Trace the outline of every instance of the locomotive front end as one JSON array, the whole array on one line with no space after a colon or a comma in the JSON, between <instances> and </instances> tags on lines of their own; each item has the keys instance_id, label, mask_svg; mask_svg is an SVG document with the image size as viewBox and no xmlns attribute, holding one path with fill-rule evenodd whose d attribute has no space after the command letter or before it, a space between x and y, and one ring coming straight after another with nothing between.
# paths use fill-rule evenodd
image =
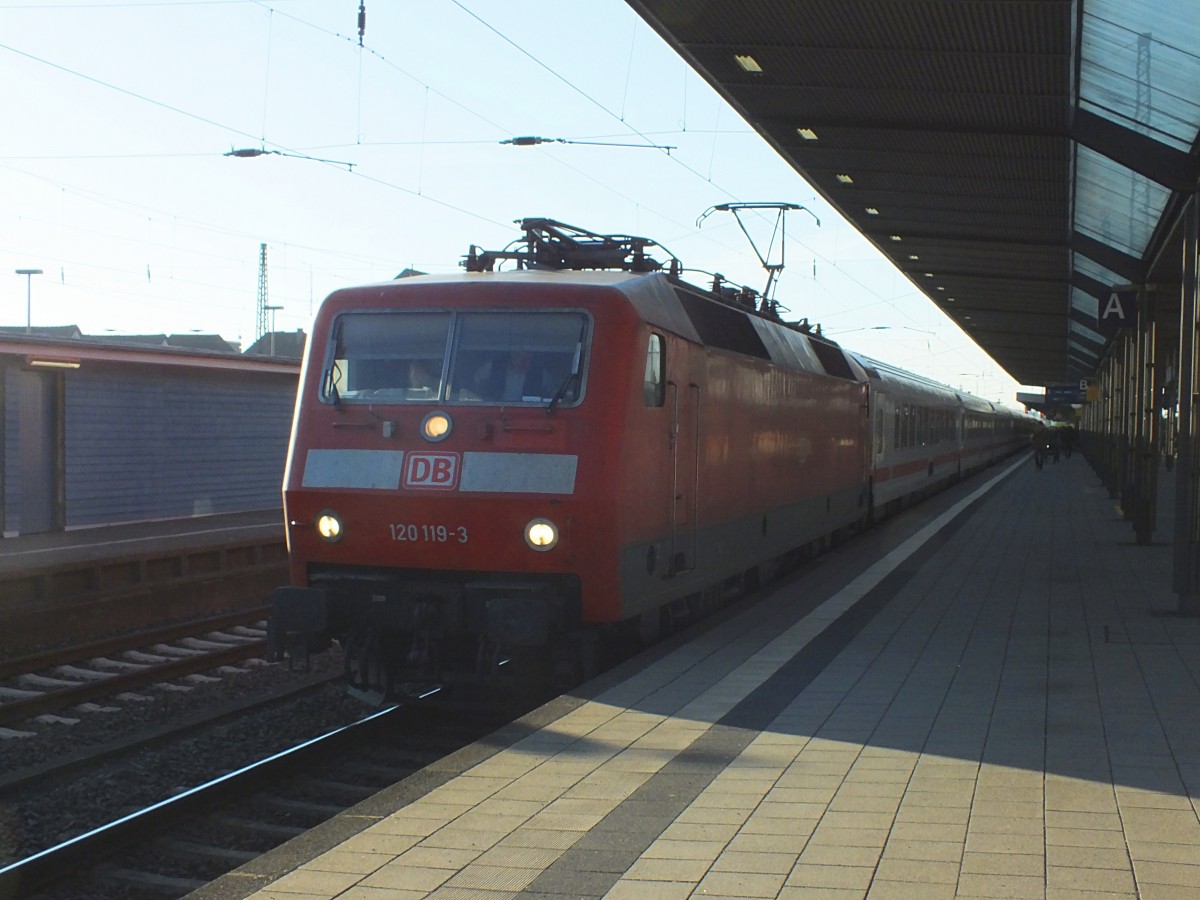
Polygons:
<instances>
[{"instance_id":1,"label":"locomotive front end","mask_svg":"<svg viewBox=\"0 0 1200 900\"><path fill-rule=\"evenodd\" d=\"M509 283L486 276L461 276L337 292L327 300L317 318L300 389L285 482L285 502L292 584L275 592L271 622L271 649L299 658L338 640L355 687L382 696L459 683L489 683L526 673L541 681L548 673L567 678L587 649L581 634L581 581L586 562L577 557L585 500L579 479L586 455L583 413L594 315L583 305L573 305L535 277Z\"/></svg>"}]
</instances>

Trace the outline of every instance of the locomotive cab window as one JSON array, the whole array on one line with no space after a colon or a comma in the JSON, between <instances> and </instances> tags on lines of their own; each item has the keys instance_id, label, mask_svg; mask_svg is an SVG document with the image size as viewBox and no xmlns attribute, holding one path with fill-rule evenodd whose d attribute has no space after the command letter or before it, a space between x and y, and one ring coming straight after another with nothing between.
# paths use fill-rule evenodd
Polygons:
<instances>
[{"instance_id":1,"label":"locomotive cab window","mask_svg":"<svg viewBox=\"0 0 1200 900\"><path fill-rule=\"evenodd\" d=\"M407 403L482 403L575 405L582 395L589 319L579 311L424 312L397 311L343 314L335 321L321 391L324 402Z\"/></svg>"},{"instance_id":2,"label":"locomotive cab window","mask_svg":"<svg viewBox=\"0 0 1200 900\"><path fill-rule=\"evenodd\" d=\"M460 313L449 368L448 398L450 402L559 405L574 405L582 395L588 320L582 312L523 312L510 311Z\"/></svg>"},{"instance_id":3,"label":"locomotive cab window","mask_svg":"<svg viewBox=\"0 0 1200 900\"><path fill-rule=\"evenodd\" d=\"M362 401L378 403L436 401L441 393L443 363L452 317L444 313L367 313L340 317L335 324L330 361L323 384L323 395L326 400Z\"/></svg>"}]
</instances>

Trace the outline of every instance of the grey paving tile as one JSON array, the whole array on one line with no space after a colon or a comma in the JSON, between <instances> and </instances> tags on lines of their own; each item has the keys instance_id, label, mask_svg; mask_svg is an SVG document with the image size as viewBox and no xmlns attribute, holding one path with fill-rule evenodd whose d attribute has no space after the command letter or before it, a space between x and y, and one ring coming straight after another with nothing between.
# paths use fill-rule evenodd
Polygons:
<instances>
[{"instance_id":1,"label":"grey paving tile","mask_svg":"<svg viewBox=\"0 0 1200 900\"><path fill-rule=\"evenodd\" d=\"M625 872L641 858L641 852L637 849L625 849L610 847L602 848L586 848L576 845L558 859L561 865L582 871L618 874Z\"/></svg>"},{"instance_id":2,"label":"grey paving tile","mask_svg":"<svg viewBox=\"0 0 1200 900\"><path fill-rule=\"evenodd\" d=\"M1051 845L1046 848L1046 863L1052 866L1082 868L1094 870L1112 869L1126 871L1132 871L1132 862L1126 849L1121 847L1103 848Z\"/></svg>"},{"instance_id":3,"label":"grey paving tile","mask_svg":"<svg viewBox=\"0 0 1200 900\"><path fill-rule=\"evenodd\" d=\"M817 865L798 863L786 880L786 885L792 887L819 888L846 888L864 890L868 888L873 877L874 868L869 866Z\"/></svg>"},{"instance_id":4,"label":"grey paving tile","mask_svg":"<svg viewBox=\"0 0 1200 900\"><path fill-rule=\"evenodd\" d=\"M643 858L688 859L715 860L725 847L726 841L685 841L660 839L651 844L642 854Z\"/></svg>"},{"instance_id":5,"label":"grey paving tile","mask_svg":"<svg viewBox=\"0 0 1200 900\"><path fill-rule=\"evenodd\" d=\"M884 858L892 858L910 860L926 860L944 862L959 862L965 849L960 841L914 840L890 838L884 849Z\"/></svg>"},{"instance_id":6,"label":"grey paving tile","mask_svg":"<svg viewBox=\"0 0 1200 900\"><path fill-rule=\"evenodd\" d=\"M587 872L569 869L565 867L552 867L539 874L528 884L528 891L535 893L559 894L569 897L601 896L609 890L614 882L614 878L610 873L596 872Z\"/></svg>"},{"instance_id":7,"label":"grey paving tile","mask_svg":"<svg viewBox=\"0 0 1200 900\"><path fill-rule=\"evenodd\" d=\"M873 846L863 847L810 843L799 856L799 863L803 865L818 865L872 867L877 865L880 859L881 849Z\"/></svg>"},{"instance_id":8,"label":"grey paving tile","mask_svg":"<svg viewBox=\"0 0 1200 900\"><path fill-rule=\"evenodd\" d=\"M964 873L981 874L1030 876L1043 877L1046 867L1046 858L1040 853L992 852L968 850L963 854L961 866Z\"/></svg>"},{"instance_id":9,"label":"grey paving tile","mask_svg":"<svg viewBox=\"0 0 1200 900\"><path fill-rule=\"evenodd\" d=\"M707 860L686 860L649 858L635 861L624 873L622 880L628 879L646 882L690 882L694 885L699 882L710 869L711 863ZM652 892L653 886L643 885Z\"/></svg>"},{"instance_id":10,"label":"grey paving tile","mask_svg":"<svg viewBox=\"0 0 1200 900\"><path fill-rule=\"evenodd\" d=\"M651 897L657 900L684 900L692 895L695 886L693 882L644 881L635 879L626 879L617 883L604 895L607 900L646 900Z\"/></svg>"},{"instance_id":11,"label":"grey paving tile","mask_svg":"<svg viewBox=\"0 0 1200 900\"><path fill-rule=\"evenodd\" d=\"M867 895L866 889L856 888L844 888L828 887L818 888L809 886L799 887L790 887L785 885L778 895L778 900L863 900Z\"/></svg>"},{"instance_id":12,"label":"grey paving tile","mask_svg":"<svg viewBox=\"0 0 1200 900\"><path fill-rule=\"evenodd\" d=\"M737 872L755 874L789 874L799 855L791 852L741 851L727 848L712 865L712 872Z\"/></svg>"},{"instance_id":13,"label":"grey paving tile","mask_svg":"<svg viewBox=\"0 0 1200 900\"><path fill-rule=\"evenodd\" d=\"M1103 849L1120 849L1126 846L1126 835L1121 831L1108 829L1104 830L1096 830L1084 828L1058 827L1047 827L1045 834L1046 847L1059 846L1084 847Z\"/></svg>"},{"instance_id":14,"label":"grey paving tile","mask_svg":"<svg viewBox=\"0 0 1200 900\"><path fill-rule=\"evenodd\" d=\"M819 827L809 838L808 847L828 845L851 847L868 847L881 850L888 840L890 833L889 829L883 828L878 829L858 828L849 829L843 828Z\"/></svg>"},{"instance_id":15,"label":"grey paving tile","mask_svg":"<svg viewBox=\"0 0 1200 900\"><path fill-rule=\"evenodd\" d=\"M1046 866L1046 882L1048 887L1098 891L1134 892L1136 889L1132 872L1120 870L1054 866Z\"/></svg>"},{"instance_id":16,"label":"grey paving tile","mask_svg":"<svg viewBox=\"0 0 1200 900\"><path fill-rule=\"evenodd\" d=\"M952 885L957 884L960 872L958 861L913 860L887 857L878 864L875 877L887 881L910 882L927 885L947 884Z\"/></svg>"},{"instance_id":17,"label":"grey paving tile","mask_svg":"<svg viewBox=\"0 0 1200 900\"><path fill-rule=\"evenodd\" d=\"M696 894L704 896L739 898L775 898L784 882L785 875L744 873L738 872L714 872L706 875L696 889Z\"/></svg>"},{"instance_id":18,"label":"grey paving tile","mask_svg":"<svg viewBox=\"0 0 1200 900\"><path fill-rule=\"evenodd\" d=\"M1045 882L1042 877L1024 876L1010 876L963 874L959 880L956 896L965 897L1002 898L1016 900L1038 900L1045 896Z\"/></svg>"},{"instance_id":19,"label":"grey paving tile","mask_svg":"<svg viewBox=\"0 0 1200 900\"><path fill-rule=\"evenodd\" d=\"M1044 832L1045 824L1041 818L1011 818L999 816L984 816L973 813L969 823L969 829L972 834L1025 834L1040 835Z\"/></svg>"},{"instance_id":20,"label":"grey paving tile","mask_svg":"<svg viewBox=\"0 0 1200 900\"><path fill-rule=\"evenodd\" d=\"M1196 893L1195 888L1172 885L1140 884L1138 895L1139 900L1194 900Z\"/></svg>"},{"instance_id":21,"label":"grey paving tile","mask_svg":"<svg viewBox=\"0 0 1200 900\"><path fill-rule=\"evenodd\" d=\"M966 826L972 812L970 807L962 806L915 805L907 802L907 797L906 802L899 810L896 816L896 823L913 823L948 824Z\"/></svg>"},{"instance_id":22,"label":"grey paving tile","mask_svg":"<svg viewBox=\"0 0 1200 900\"><path fill-rule=\"evenodd\" d=\"M1200 859L1194 859L1191 865L1177 862L1142 861L1134 859L1134 871L1139 885L1147 884L1168 885L1190 888L1200 897Z\"/></svg>"},{"instance_id":23,"label":"grey paving tile","mask_svg":"<svg viewBox=\"0 0 1200 900\"><path fill-rule=\"evenodd\" d=\"M956 895L956 888L955 884L929 883L922 883L906 881L890 881L877 876L872 882L866 900L952 900ZM802 900L808 900L806 895Z\"/></svg>"},{"instance_id":24,"label":"grey paving tile","mask_svg":"<svg viewBox=\"0 0 1200 900\"><path fill-rule=\"evenodd\" d=\"M1136 861L1193 864L1200 859L1200 845L1183 843L1171 843L1159 841L1138 841L1130 840L1127 845L1129 856Z\"/></svg>"}]
</instances>

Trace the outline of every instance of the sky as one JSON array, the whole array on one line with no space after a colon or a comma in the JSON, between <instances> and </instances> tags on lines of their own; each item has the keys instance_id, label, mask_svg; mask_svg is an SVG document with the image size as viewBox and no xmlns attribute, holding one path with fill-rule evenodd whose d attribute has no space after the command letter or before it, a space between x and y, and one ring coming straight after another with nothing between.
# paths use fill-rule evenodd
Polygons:
<instances>
[{"instance_id":1,"label":"sky","mask_svg":"<svg viewBox=\"0 0 1200 900\"><path fill-rule=\"evenodd\" d=\"M531 0L519 5L491 0L368 0L360 45L358 0L0 0L0 325L78 325L85 334L217 333L246 347L257 338L261 246L265 244L267 301L276 331L307 330L322 297L343 286L387 280L408 267L432 273L456 272L470 245L498 250L520 235L513 220L542 215L593 231L648 236L694 269L762 289L768 280L753 247L730 213L704 211L728 202L785 202L806 207L788 214L782 239L773 213L747 217L749 232L770 262L786 262L775 292L788 320L806 318L844 346L993 400L1014 404L1017 384L845 221L621 0ZM521 135L550 139L533 147L504 143ZM257 156L228 156L234 149L267 151Z\"/></svg>"}]
</instances>

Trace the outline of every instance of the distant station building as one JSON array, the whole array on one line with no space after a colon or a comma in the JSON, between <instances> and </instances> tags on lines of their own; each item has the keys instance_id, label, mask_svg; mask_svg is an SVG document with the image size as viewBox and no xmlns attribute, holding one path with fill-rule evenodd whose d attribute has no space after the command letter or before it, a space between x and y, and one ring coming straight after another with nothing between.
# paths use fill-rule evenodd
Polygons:
<instances>
[{"instance_id":1,"label":"distant station building","mask_svg":"<svg viewBox=\"0 0 1200 900\"><path fill-rule=\"evenodd\" d=\"M302 357L305 348L307 336L302 330L291 332L269 332L261 337L245 350L245 356L265 356L288 359L299 361Z\"/></svg>"},{"instance_id":2,"label":"distant station building","mask_svg":"<svg viewBox=\"0 0 1200 900\"><path fill-rule=\"evenodd\" d=\"M95 525L280 507L281 483L298 374L304 333L276 335L276 355L238 352L238 347L215 335L84 335L75 325L51 328L0 328L0 520L6 535L36 533Z\"/></svg>"}]
</instances>

